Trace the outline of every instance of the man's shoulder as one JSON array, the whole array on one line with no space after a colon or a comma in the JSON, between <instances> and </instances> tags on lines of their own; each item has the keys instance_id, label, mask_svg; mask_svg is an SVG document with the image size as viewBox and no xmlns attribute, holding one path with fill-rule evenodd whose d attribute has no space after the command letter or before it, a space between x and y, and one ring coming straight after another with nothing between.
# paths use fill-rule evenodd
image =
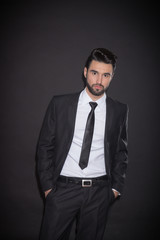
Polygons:
<instances>
[{"instance_id":1,"label":"man's shoulder","mask_svg":"<svg viewBox=\"0 0 160 240\"><path fill-rule=\"evenodd\" d=\"M116 100L110 97L107 97L107 100L108 104L112 106L114 108L123 110L122 109L125 111L128 110L128 104L120 102L119 100Z\"/></svg>"},{"instance_id":2,"label":"man's shoulder","mask_svg":"<svg viewBox=\"0 0 160 240\"><path fill-rule=\"evenodd\" d=\"M54 95L52 98L51 102L57 103L58 105L58 103L61 104L61 103L63 104L67 104L73 101L78 101L80 93L81 93L81 91L79 92L66 94L60 95Z\"/></svg>"},{"instance_id":3,"label":"man's shoulder","mask_svg":"<svg viewBox=\"0 0 160 240\"><path fill-rule=\"evenodd\" d=\"M68 93L67 94L55 95L52 97L59 100L60 99L61 100L62 99L73 98L77 96L79 96L81 91L80 92Z\"/></svg>"}]
</instances>

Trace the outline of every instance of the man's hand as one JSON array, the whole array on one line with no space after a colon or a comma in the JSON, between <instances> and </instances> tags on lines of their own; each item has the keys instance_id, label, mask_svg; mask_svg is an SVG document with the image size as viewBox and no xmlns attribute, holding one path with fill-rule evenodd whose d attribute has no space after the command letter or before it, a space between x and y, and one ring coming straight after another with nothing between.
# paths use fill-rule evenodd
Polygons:
<instances>
[{"instance_id":1,"label":"man's hand","mask_svg":"<svg viewBox=\"0 0 160 240\"><path fill-rule=\"evenodd\" d=\"M45 199L49 193L52 189L48 189L50 190L45 191Z\"/></svg>"},{"instance_id":2,"label":"man's hand","mask_svg":"<svg viewBox=\"0 0 160 240\"><path fill-rule=\"evenodd\" d=\"M119 193L119 192L114 189L112 189L113 192L116 199L120 194Z\"/></svg>"}]
</instances>

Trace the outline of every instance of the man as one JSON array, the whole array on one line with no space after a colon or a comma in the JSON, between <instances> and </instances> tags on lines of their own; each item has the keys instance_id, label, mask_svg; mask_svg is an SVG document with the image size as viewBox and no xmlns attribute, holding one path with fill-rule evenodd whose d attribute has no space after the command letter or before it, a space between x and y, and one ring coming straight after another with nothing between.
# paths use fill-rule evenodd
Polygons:
<instances>
[{"instance_id":1,"label":"man","mask_svg":"<svg viewBox=\"0 0 160 240\"><path fill-rule=\"evenodd\" d=\"M86 83L85 89L79 93L53 97L49 105L42 128L38 144L38 163L37 163L40 182L45 195L45 208L40 240L60 240L69 239L69 234L73 221L76 220L76 240L102 240L105 228L108 208L115 199L122 193L127 165L127 159L128 155L127 148L127 132L128 110L127 105L121 103L113 100L105 94L113 77L116 66L116 58L114 54L107 49L99 48L93 50L87 60L84 70L84 75Z\"/></svg>"}]
</instances>

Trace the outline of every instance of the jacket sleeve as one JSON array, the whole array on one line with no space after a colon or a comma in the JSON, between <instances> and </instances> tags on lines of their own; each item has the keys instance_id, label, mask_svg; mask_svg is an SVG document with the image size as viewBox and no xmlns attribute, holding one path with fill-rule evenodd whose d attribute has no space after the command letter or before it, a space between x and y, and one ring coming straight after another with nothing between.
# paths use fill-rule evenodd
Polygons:
<instances>
[{"instance_id":1,"label":"jacket sleeve","mask_svg":"<svg viewBox=\"0 0 160 240\"><path fill-rule=\"evenodd\" d=\"M53 174L54 166L53 162L55 149L55 132L56 126L55 113L55 109L54 98L53 98L48 107L42 126L37 146L37 170L41 186L43 191L45 191L53 187Z\"/></svg>"},{"instance_id":2,"label":"jacket sleeve","mask_svg":"<svg viewBox=\"0 0 160 240\"><path fill-rule=\"evenodd\" d=\"M124 119L120 127L118 139L115 156L112 163L111 175L112 183L112 188L115 189L121 194L123 189L125 177L126 177L126 172L128 161L128 120L128 114L129 110L127 105L126 108L123 119Z\"/></svg>"}]
</instances>

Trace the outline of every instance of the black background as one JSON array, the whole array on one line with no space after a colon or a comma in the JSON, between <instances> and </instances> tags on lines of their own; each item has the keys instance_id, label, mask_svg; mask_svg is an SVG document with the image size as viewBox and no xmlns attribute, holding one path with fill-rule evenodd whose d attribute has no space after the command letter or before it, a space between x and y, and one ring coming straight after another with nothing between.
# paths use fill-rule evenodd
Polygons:
<instances>
[{"instance_id":1,"label":"black background","mask_svg":"<svg viewBox=\"0 0 160 240\"><path fill-rule=\"evenodd\" d=\"M76 92L84 88L81 76L86 59L93 48L100 47L108 48L118 56L117 70L108 93L113 98L128 104L130 109L129 120L129 162L125 187L123 197L113 205L110 211L104 239L111 240L135 240L147 238L155 239L158 231L159 203L159 196L158 192L159 184L159 129L159 106L158 102L159 86L159 69L158 6L154 2L114 1L62 1L23 1L1 2L1 56L0 101L1 105L0 130L0 145L1 151L0 155L1 197L1 224L0 235L1 239L11 239L34 240L38 239L43 210L43 201L40 194L35 173L35 157L37 140L47 106L53 95ZM71 238L73 240L74 232L73 228Z\"/></svg>"}]
</instances>

